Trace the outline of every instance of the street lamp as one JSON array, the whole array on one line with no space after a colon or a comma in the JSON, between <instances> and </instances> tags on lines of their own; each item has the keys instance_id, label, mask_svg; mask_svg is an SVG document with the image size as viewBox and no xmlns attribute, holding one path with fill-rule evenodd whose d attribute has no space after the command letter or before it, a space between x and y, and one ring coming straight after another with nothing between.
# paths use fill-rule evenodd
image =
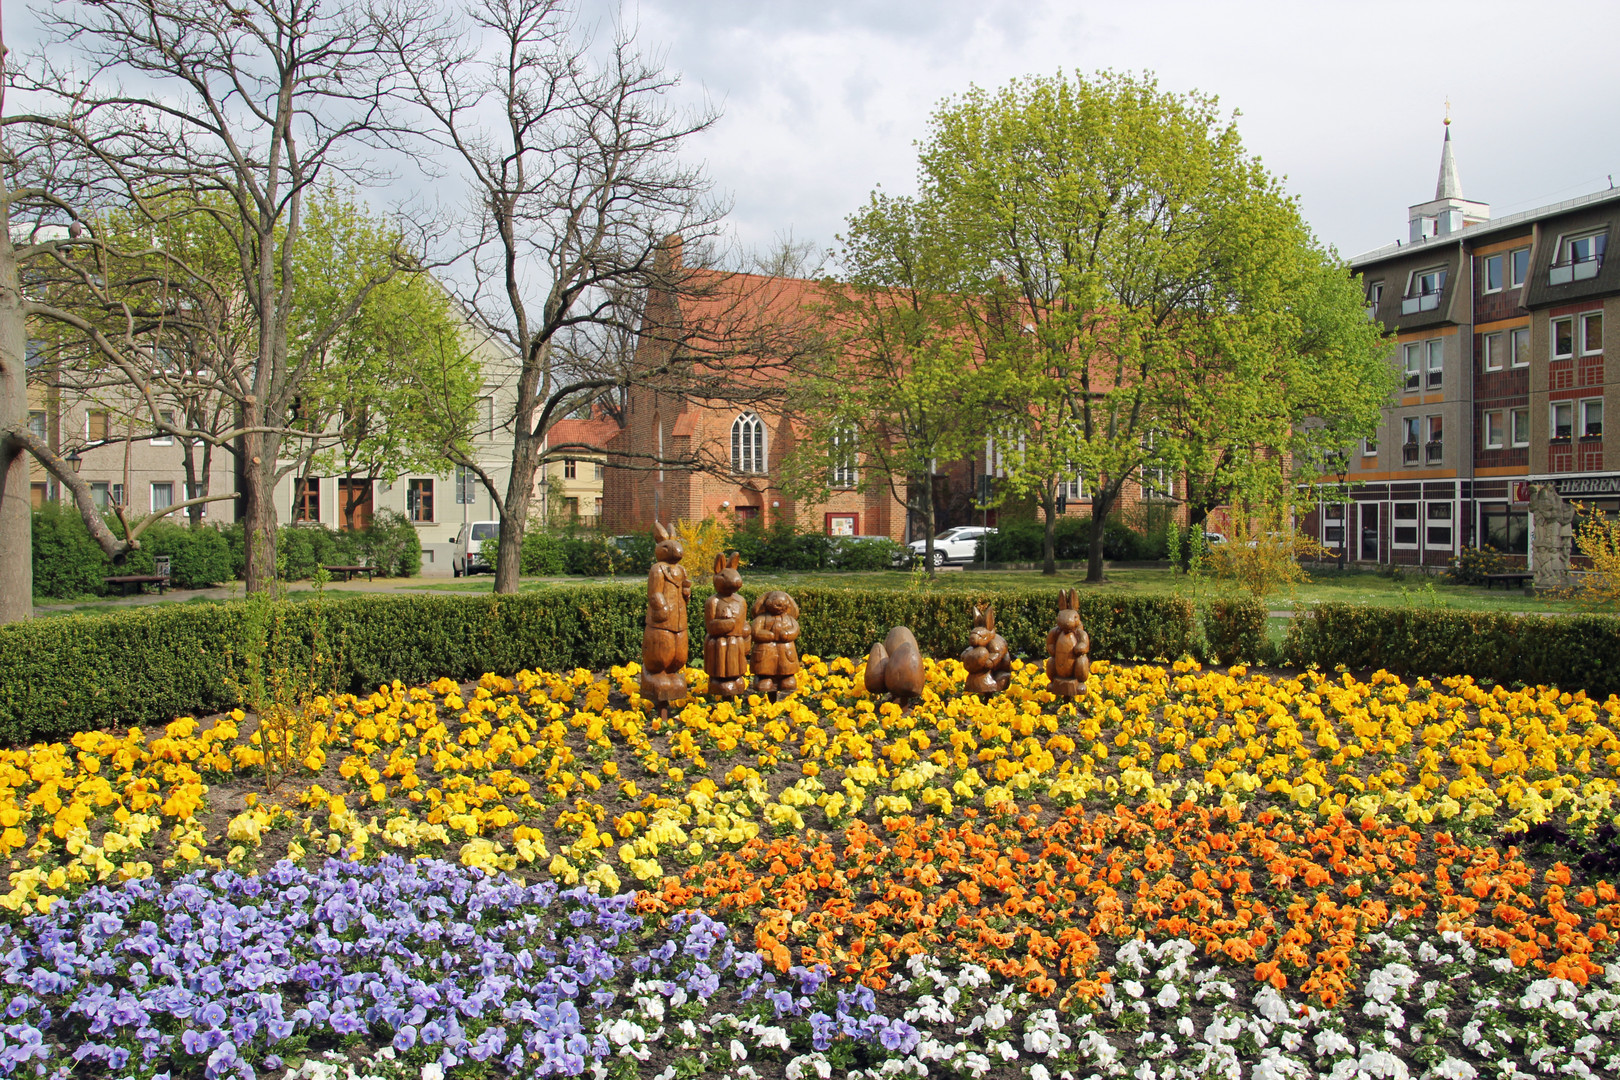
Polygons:
<instances>
[{"instance_id":1,"label":"street lamp","mask_svg":"<svg viewBox=\"0 0 1620 1080\"><path fill-rule=\"evenodd\" d=\"M76 450L72 450L67 456L65 460L69 463L76 474L80 472L83 460L81 456Z\"/></svg>"}]
</instances>

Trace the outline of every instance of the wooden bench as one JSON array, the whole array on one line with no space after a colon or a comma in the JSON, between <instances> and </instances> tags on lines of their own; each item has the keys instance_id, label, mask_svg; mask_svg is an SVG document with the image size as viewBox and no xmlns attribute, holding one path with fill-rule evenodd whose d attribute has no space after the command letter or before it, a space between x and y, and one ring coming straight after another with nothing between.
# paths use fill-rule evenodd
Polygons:
<instances>
[{"instance_id":1,"label":"wooden bench","mask_svg":"<svg viewBox=\"0 0 1620 1080\"><path fill-rule=\"evenodd\" d=\"M363 565L329 565L322 568L327 572L345 582L350 581L355 575L363 573L367 576L368 581L374 580L375 567Z\"/></svg>"},{"instance_id":2,"label":"wooden bench","mask_svg":"<svg viewBox=\"0 0 1620 1080\"><path fill-rule=\"evenodd\" d=\"M134 592L143 592L145 585L152 584L156 585L161 596L169 584L169 574L130 574L104 577L104 584L109 585L119 585L122 595L130 595Z\"/></svg>"},{"instance_id":3,"label":"wooden bench","mask_svg":"<svg viewBox=\"0 0 1620 1080\"><path fill-rule=\"evenodd\" d=\"M1506 588L1523 585L1533 579L1533 572L1507 572L1483 575L1488 590L1500 583Z\"/></svg>"}]
</instances>

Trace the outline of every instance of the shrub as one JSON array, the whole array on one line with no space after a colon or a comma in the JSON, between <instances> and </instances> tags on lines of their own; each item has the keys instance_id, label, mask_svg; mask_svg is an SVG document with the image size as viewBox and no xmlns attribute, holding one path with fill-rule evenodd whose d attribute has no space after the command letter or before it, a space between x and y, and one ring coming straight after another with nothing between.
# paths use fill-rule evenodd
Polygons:
<instances>
[{"instance_id":1,"label":"shrub","mask_svg":"<svg viewBox=\"0 0 1620 1080\"><path fill-rule=\"evenodd\" d=\"M725 526L714 518L710 517L697 521L682 519L676 522L673 531L683 547L682 564L694 581L712 574L715 557L727 551L728 531Z\"/></svg>"},{"instance_id":2,"label":"shrub","mask_svg":"<svg viewBox=\"0 0 1620 1080\"><path fill-rule=\"evenodd\" d=\"M76 509L56 503L49 503L32 512L33 595L43 598L72 599L102 595L105 589L103 578L108 572L109 563L104 553L91 537Z\"/></svg>"},{"instance_id":3,"label":"shrub","mask_svg":"<svg viewBox=\"0 0 1620 1080\"><path fill-rule=\"evenodd\" d=\"M1620 666L1613 661L1620 653L1620 617L1597 615L1555 617L1455 611L1447 609L1370 607L1345 604L1321 604L1292 620L1283 649L1286 663L1324 668L1383 669L1400 675L1470 675L1504 684L1547 684L1604 695L1620 691Z\"/></svg>"},{"instance_id":4,"label":"shrub","mask_svg":"<svg viewBox=\"0 0 1620 1080\"><path fill-rule=\"evenodd\" d=\"M1575 593L1576 598L1591 608L1613 611L1620 608L1620 518L1611 518L1600 512L1583 513L1577 524L1574 537L1575 551L1589 561L1590 566Z\"/></svg>"},{"instance_id":5,"label":"shrub","mask_svg":"<svg viewBox=\"0 0 1620 1080\"><path fill-rule=\"evenodd\" d=\"M645 590L634 584L547 587L515 596L328 594L321 605L281 600L274 616L283 648L276 664L291 670L308 669L315 628L322 626L336 661L335 684L359 693L396 679L413 684L445 676L464 681L490 671L512 673L525 668L602 670L639 656L645 616ZM236 707L246 661L262 648L263 619L252 619L254 600L124 609L106 614L65 616L0 626L0 739L17 742L106 726L161 723L181 714L204 714ZM803 652L860 658L896 624L910 625L924 650L937 657L958 656L966 641L975 604L995 603L998 627L1015 653L1040 658L1056 609L1055 589L1010 593L912 593L900 590L807 588L794 591L801 610ZM1083 594L1080 609L1099 659L1168 658L1186 654L1192 642L1192 607L1184 600ZM695 589L689 609L693 642L702 642L702 603L710 589ZM760 590L744 589L750 603Z\"/></svg>"},{"instance_id":6,"label":"shrub","mask_svg":"<svg viewBox=\"0 0 1620 1080\"><path fill-rule=\"evenodd\" d=\"M831 568L840 571L870 571L887 570L903 565L909 559L909 549L904 545L886 538L833 538L830 547Z\"/></svg>"},{"instance_id":7,"label":"shrub","mask_svg":"<svg viewBox=\"0 0 1620 1080\"><path fill-rule=\"evenodd\" d=\"M1200 616L1209 658L1221 664L1230 664L1245 660L1264 663L1273 657L1267 630L1269 612L1264 604L1251 599L1218 599L1208 602Z\"/></svg>"},{"instance_id":8,"label":"shrub","mask_svg":"<svg viewBox=\"0 0 1620 1080\"><path fill-rule=\"evenodd\" d=\"M405 515L389 508L378 512L361 535L360 555L386 577L410 577L420 574L422 549L417 529Z\"/></svg>"},{"instance_id":9,"label":"shrub","mask_svg":"<svg viewBox=\"0 0 1620 1080\"><path fill-rule=\"evenodd\" d=\"M1480 585L1486 583L1486 575L1506 572L1508 568L1505 556L1492 547L1486 546L1462 548L1452 563L1449 576L1453 582L1466 585Z\"/></svg>"},{"instance_id":10,"label":"shrub","mask_svg":"<svg viewBox=\"0 0 1620 1080\"><path fill-rule=\"evenodd\" d=\"M817 531L799 530L792 520L780 517L769 526L763 526L756 521L742 521L733 526L726 547L740 552L744 564L761 570L808 571L829 569L832 562L833 539Z\"/></svg>"},{"instance_id":11,"label":"shrub","mask_svg":"<svg viewBox=\"0 0 1620 1080\"><path fill-rule=\"evenodd\" d=\"M131 554L131 562L145 567L154 565L155 556L168 556L170 560L171 583L178 588L204 588L234 580L234 570L229 542L219 529L209 526L190 527L174 522L163 521L153 524L141 536L142 550Z\"/></svg>"},{"instance_id":12,"label":"shrub","mask_svg":"<svg viewBox=\"0 0 1620 1080\"><path fill-rule=\"evenodd\" d=\"M988 559L993 562L1034 562L1044 559L1044 525L1041 521L1025 519L1007 522L997 527L998 532L988 538ZM1162 534L1156 541L1137 531L1119 515L1111 515L1104 523L1104 558L1113 561L1147 561L1164 557ZM1080 561L1089 558L1091 521L1088 517L1066 516L1059 519L1054 528L1054 556L1057 560Z\"/></svg>"}]
</instances>

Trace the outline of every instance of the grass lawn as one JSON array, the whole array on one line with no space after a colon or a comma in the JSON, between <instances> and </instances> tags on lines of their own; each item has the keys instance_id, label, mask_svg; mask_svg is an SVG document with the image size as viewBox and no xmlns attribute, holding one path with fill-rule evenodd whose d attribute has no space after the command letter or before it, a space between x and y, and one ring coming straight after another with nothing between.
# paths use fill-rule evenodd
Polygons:
<instances>
[{"instance_id":1,"label":"grass lawn","mask_svg":"<svg viewBox=\"0 0 1620 1080\"><path fill-rule=\"evenodd\" d=\"M1494 590L1446 583L1441 579L1413 575L1401 580L1370 572L1327 569L1313 572L1311 582L1281 590L1265 598L1272 611L1284 611L1318 602L1339 602L1481 611L1566 613L1582 610L1571 601L1541 596L1526 596L1521 590ZM943 591L971 591L1083 586L1083 573L1071 570L1049 578L1035 571L980 571L968 569L942 572L931 581L922 578L921 587ZM1098 589L1135 595L1184 595L1195 601L1222 594L1224 586L1214 581L1190 581L1183 575L1160 569L1115 569ZM806 585L890 589L911 588L913 575L904 571L853 573L817 572L791 573L744 573L745 584L791 588ZM491 587L491 578L481 577L410 587L428 591L487 592ZM523 580L524 590L559 584L611 581L639 582L638 576L613 578L539 578Z\"/></svg>"}]
</instances>

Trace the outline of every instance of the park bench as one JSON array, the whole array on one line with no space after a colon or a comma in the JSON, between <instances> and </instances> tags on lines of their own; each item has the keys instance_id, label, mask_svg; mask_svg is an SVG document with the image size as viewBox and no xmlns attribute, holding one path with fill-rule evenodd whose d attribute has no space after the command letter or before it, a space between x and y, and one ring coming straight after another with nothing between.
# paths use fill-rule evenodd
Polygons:
<instances>
[{"instance_id":1,"label":"park bench","mask_svg":"<svg viewBox=\"0 0 1620 1080\"><path fill-rule=\"evenodd\" d=\"M322 568L334 577L345 582L350 581L355 575L363 573L367 576L368 581L374 580L375 567L364 565L327 565Z\"/></svg>"},{"instance_id":2,"label":"park bench","mask_svg":"<svg viewBox=\"0 0 1620 1080\"><path fill-rule=\"evenodd\" d=\"M133 574L104 576L104 583L109 586L116 585L120 587L121 595L130 595L134 592L144 592L147 584L157 585L160 596L169 587L171 572L171 559L168 555L154 557L154 572L150 574Z\"/></svg>"},{"instance_id":3,"label":"park bench","mask_svg":"<svg viewBox=\"0 0 1620 1080\"><path fill-rule=\"evenodd\" d=\"M1488 590L1500 583L1506 588L1523 585L1533 579L1533 574L1529 572L1503 572L1483 575Z\"/></svg>"}]
</instances>

